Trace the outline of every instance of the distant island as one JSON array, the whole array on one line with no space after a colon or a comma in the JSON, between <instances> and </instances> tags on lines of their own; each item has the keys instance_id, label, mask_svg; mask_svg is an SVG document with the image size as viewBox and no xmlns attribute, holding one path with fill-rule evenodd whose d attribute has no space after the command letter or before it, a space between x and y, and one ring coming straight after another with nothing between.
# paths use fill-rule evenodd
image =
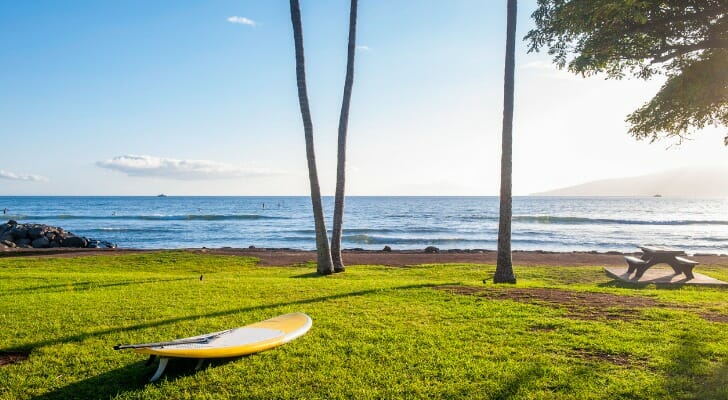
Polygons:
<instances>
[{"instance_id":1,"label":"distant island","mask_svg":"<svg viewBox=\"0 0 728 400\"><path fill-rule=\"evenodd\" d=\"M531 194L537 196L644 196L657 198L662 197L690 197L701 198L728 197L728 168L717 166L714 167L686 168L666 171L653 174L639 176L599 180L562 188Z\"/></svg>"}]
</instances>

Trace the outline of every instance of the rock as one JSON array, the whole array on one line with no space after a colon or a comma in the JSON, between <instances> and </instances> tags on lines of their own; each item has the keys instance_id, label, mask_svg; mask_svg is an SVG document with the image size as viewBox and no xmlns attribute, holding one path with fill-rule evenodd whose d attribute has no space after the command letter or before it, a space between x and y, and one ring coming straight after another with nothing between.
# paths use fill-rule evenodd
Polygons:
<instances>
[{"instance_id":1,"label":"rock","mask_svg":"<svg viewBox=\"0 0 728 400\"><path fill-rule=\"evenodd\" d=\"M113 243L106 241L94 239L87 239L87 243L86 247L89 248L115 248L117 247L115 243Z\"/></svg>"},{"instance_id":2,"label":"rock","mask_svg":"<svg viewBox=\"0 0 728 400\"><path fill-rule=\"evenodd\" d=\"M61 247L83 248L87 246L89 241L85 238L76 236L69 236L61 241Z\"/></svg>"},{"instance_id":3,"label":"rock","mask_svg":"<svg viewBox=\"0 0 728 400\"><path fill-rule=\"evenodd\" d=\"M9 224L10 223L7 223L0 225L0 236L8 232L12 229L13 225Z\"/></svg>"},{"instance_id":4,"label":"rock","mask_svg":"<svg viewBox=\"0 0 728 400\"><path fill-rule=\"evenodd\" d=\"M24 239L28 239L28 229L21 225L16 225L11 231L11 232L17 244L18 240Z\"/></svg>"},{"instance_id":5,"label":"rock","mask_svg":"<svg viewBox=\"0 0 728 400\"><path fill-rule=\"evenodd\" d=\"M31 244L33 248L48 248L50 245L50 241L44 236L42 236L32 241Z\"/></svg>"},{"instance_id":6,"label":"rock","mask_svg":"<svg viewBox=\"0 0 728 400\"><path fill-rule=\"evenodd\" d=\"M439 248L438 248L434 246L429 246L424 249L425 254L426 253L438 253L440 252Z\"/></svg>"},{"instance_id":7,"label":"rock","mask_svg":"<svg viewBox=\"0 0 728 400\"><path fill-rule=\"evenodd\" d=\"M391 246L385 245L382 251L387 252L391 252L392 250Z\"/></svg>"},{"instance_id":8,"label":"rock","mask_svg":"<svg viewBox=\"0 0 728 400\"><path fill-rule=\"evenodd\" d=\"M46 227L36 225L27 230L28 237L32 240L34 240L39 238L44 235L46 231L45 232Z\"/></svg>"},{"instance_id":9,"label":"rock","mask_svg":"<svg viewBox=\"0 0 728 400\"><path fill-rule=\"evenodd\" d=\"M15 221L11 220L4 224L0 224L0 242L5 247L39 248L56 247L66 247L83 248L87 247L96 248L117 248L116 244L107 241L91 239L78 236L59 227L55 227L41 224L19 224Z\"/></svg>"}]
</instances>

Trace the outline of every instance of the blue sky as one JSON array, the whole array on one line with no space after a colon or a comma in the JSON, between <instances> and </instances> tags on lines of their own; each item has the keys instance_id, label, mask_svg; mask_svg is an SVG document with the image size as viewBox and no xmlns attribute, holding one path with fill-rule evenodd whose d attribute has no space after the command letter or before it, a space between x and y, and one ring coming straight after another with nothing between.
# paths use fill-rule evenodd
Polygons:
<instances>
[{"instance_id":1,"label":"blue sky","mask_svg":"<svg viewBox=\"0 0 728 400\"><path fill-rule=\"evenodd\" d=\"M288 1L0 1L0 195L41 194L76 195L140 195L162 193L186 195L264 195L308 194L304 144L296 91L291 27ZM354 92L350 118L348 194L363 195L493 195L498 191L504 38L505 1L414 1L360 0ZM720 145L725 129L711 128L697 134L695 141L667 150L669 143L636 142L626 134L625 115L645 101L659 88L660 81L605 81L599 78L582 79L553 69L546 54L526 54L525 43L518 44L514 144L514 193L524 194L591 180L648 173L697 163L726 163L727 151ZM337 127L344 76L349 2L301 1L309 87L321 181L325 194L333 193ZM529 17L536 1L520 1L519 38L532 26Z\"/></svg>"}]
</instances>

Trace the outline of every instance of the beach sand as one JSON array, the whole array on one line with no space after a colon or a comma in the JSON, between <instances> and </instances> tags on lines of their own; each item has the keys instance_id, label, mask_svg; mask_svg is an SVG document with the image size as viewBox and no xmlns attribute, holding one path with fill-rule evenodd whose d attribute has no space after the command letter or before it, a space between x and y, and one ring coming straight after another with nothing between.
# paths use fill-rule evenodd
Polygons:
<instances>
[{"instance_id":1,"label":"beach sand","mask_svg":"<svg viewBox=\"0 0 728 400\"><path fill-rule=\"evenodd\" d=\"M425 264L450 264L454 263L495 264L497 253L493 251L450 251L444 250L439 253L425 253L421 250L383 252L385 251L345 250L343 256L345 265L374 265L401 266ZM513 251L513 265L530 266L540 265L549 266L621 266L626 265L623 255L618 253L520 251ZM198 248L199 249L183 249L193 253L205 254L255 257L260 259L260 265L273 266L296 265L316 261L315 251L307 251L284 249L258 249L220 248L216 249ZM32 256L37 257L67 257L145 253L163 250L113 249L55 249L6 249L0 252L0 257ZM705 265L728 266L728 255L701 255L689 257Z\"/></svg>"}]
</instances>

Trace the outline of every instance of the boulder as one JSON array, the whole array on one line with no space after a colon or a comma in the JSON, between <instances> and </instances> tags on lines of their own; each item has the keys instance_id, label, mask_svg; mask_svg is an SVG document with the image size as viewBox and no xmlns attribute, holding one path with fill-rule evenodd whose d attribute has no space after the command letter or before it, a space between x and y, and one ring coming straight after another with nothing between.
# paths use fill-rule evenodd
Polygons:
<instances>
[{"instance_id":1,"label":"boulder","mask_svg":"<svg viewBox=\"0 0 728 400\"><path fill-rule=\"evenodd\" d=\"M10 223L0 224L0 235L2 235L8 232L12 229L13 225L9 224Z\"/></svg>"},{"instance_id":2,"label":"boulder","mask_svg":"<svg viewBox=\"0 0 728 400\"><path fill-rule=\"evenodd\" d=\"M425 254L426 253L438 253L440 252L439 248L438 248L434 246L429 246L424 249Z\"/></svg>"},{"instance_id":3,"label":"boulder","mask_svg":"<svg viewBox=\"0 0 728 400\"><path fill-rule=\"evenodd\" d=\"M25 239L29 239L28 233L28 229L23 226L17 226L17 225L10 231L13 236L16 242L16 244L18 240Z\"/></svg>"},{"instance_id":4,"label":"boulder","mask_svg":"<svg viewBox=\"0 0 728 400\"><path fill-rule=\"evenodd\" d=\"M46 237L42 236L32 241L31 244L33 248L47 248L50 246L50 242Z\"/></svg>"},{"instance_id":5,"label":"boulder","mask_svg":"<svg viewBox=\"0 0 728 400\"><path fill-rule=\"evenodd\" d=\"M19 224L15 221L9 219L8 223L0 224L0 241L3 245L3 248L12 247L21 247L25 248L32 247L36 248L59 247L64 247L83 248L87 247L96 248L117 248L116 244L107 241L91 239L78 236L59 227L55 227L41 224Z\"/></svg>"},{"instance_id":6,"label":"boulder","mask_svg":"<svg viewBox=\"0 0 728 400\"><path fill-rule=\"evenodd\" d=\"M82 248L87 247L88 243L87 239L82 237L74 236L69 236L61 241L61 246L64 247Z\"/></svg>"},{"instance_id":7,"label":"boulder","mask_svg":"<svg viewBox=\"0 0 728 400\"><path fill-rule=\"evenodd\" d=\"M35 225L28 229L28 237L32 240L33 240L37 239L44 235L46 231L46 227L37 225Z\"/></svg>"}]
</instances>

